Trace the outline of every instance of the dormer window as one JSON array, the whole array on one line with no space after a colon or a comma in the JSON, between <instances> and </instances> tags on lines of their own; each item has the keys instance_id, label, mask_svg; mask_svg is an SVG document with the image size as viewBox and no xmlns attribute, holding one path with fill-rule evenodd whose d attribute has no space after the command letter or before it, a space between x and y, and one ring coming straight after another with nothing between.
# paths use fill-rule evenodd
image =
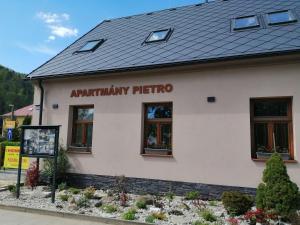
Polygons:
<instances>
[{"instance_id":1,"label":"dormer window","mask_svg":"<svg viewBox=\"0 0 300 225\"><path fill-rule=\"evenodd\" d=\"M234 19L233 22L233 30L240 30L245 29L258 27L260 26L259 23L257 16L247 16L245 17L239 17Z\"/></svg>"},{"instance_id":2,"label":"dormer window","mask_svg":"<svg viewBox=\"0 0 300 225\"><path fill-rule=\"evenodd\" d=\"M272 12L267 14L267 20L269 25L285 24L286 23L296 22L297 20L293 13L289 10L284 10L286 11L282 11Z\"/></svg>"},{"instance_id":3,"label":"dormer window","mask_svg":"<svg viewBox=\"0 0 300 225\"><path fill-rule=\"evenodd\" d=\"M163 30L159 30L151 32L147 38L145 42L146 43L159 42L163 41L167 41L169 38L171 34L172 30L170 29L165 29Z\"/></svg>"},{"instance_id":4,"label":"dormer window","mask_svg":"<svg viewBox=\"0 0 300 225\"><path fill-rule=\"evenodd\" d=\"M98 40L94 40L86 42L85 45L83 45L80 49L75 52L75 53L86 52L92 52L96 50L99 46L103 44L105 40L104 39L100 39Z\"/></svg>"}]
</instances>

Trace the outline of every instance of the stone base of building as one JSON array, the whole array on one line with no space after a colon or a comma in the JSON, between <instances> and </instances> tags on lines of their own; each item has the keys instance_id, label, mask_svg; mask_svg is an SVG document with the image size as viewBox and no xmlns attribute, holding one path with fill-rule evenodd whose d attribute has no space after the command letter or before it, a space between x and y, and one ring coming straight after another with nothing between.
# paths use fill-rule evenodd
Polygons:
<instances>
[{"instance_id":1,"label":"stone base of building","mask_svg":"<svg viewBox=\"0 0 300 225\"><path fill-rule=\"evenodd\" d=\"M228 191L239 191L247 194L254 195L257 193L255 188L228 186L207 184L186 182L174 181L140 178L126 177L126 190L128 193L139 194L161 194L166 193L170 191L180 196L184 195L188 192L193 191L199 191L202 199L220 199L223 192ZM102 190L112 189L116 187L116 176L91 175L70 173L67 177L67 181L69 185L80 188L84 188L89 186L93 186L98 189L104 189Z\"/></svg>"}]
</instances>

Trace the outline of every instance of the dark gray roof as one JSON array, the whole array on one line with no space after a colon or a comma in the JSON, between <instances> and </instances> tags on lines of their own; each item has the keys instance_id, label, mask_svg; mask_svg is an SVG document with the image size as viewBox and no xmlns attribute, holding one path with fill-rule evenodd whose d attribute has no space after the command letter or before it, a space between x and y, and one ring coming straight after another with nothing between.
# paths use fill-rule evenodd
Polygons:
<instances>
[{"instance_id":1,"label":"dark gray roof","mask_svg":"<svg viewBox=\"0 0 300 225\"><path fill-rule=\"evenodd\" d=\"M158 67L211 60L228 59L236 57L254 56L264 54L277 54L285 52L294 52L300 50L300 0L217 0L213 2L187 6L144 14L104 21L53 58L29 74L27 78L35 78L73 75L125 70ZM263 27L239 31L231 31L231 20L236 17L256 14L263 18L266 13L285 9L292 9L298 19L298 22L286 25L267 26L262 18ZM162 29L173 28L174 30L168 42L160 43L142 44L151 31ZM88 53L72 54L88 41L102 38L107 39L96 51Z\"/></svg>"}]
</instances>

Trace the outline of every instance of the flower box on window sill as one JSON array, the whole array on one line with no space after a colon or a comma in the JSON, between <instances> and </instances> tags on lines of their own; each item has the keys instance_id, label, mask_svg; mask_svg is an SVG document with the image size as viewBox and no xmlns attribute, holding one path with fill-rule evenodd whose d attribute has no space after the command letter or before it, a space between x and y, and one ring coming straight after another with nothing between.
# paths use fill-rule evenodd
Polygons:
<instances>
[{"instance_id":1,"label":"flower box on window sill","mask_svg":"<svg viewBox=\"0 0 300 225\"><path fill-rule=\"evenodd\" d=\"M144 153L147 154L163 155L171 155L172 153L173 152L169 149L156 149L148 148L144 148Z\"/></svg>"},{"instance_id":2,"label":"flower box on window sill","mask_svg":"<svg viewBox=\"0 0 300 225\"><path fill-rule=\"evenodd\" d=\"M273 153L269 152L271 153L267 152L256 152L257 159L269 159ZM281 156L283 160L290 160L290 154L288 153L279 153Z\"/></svg>"}]
</instances>

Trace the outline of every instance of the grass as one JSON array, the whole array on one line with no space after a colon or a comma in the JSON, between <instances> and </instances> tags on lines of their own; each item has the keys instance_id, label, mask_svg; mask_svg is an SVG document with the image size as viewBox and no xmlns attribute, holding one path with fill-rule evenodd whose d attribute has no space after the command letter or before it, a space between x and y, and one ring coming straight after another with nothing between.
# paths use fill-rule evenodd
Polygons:
<instances>
[{"instance_id":1,"label":"grass","mask_svg":"<svg viewBox=\"0 0 300 225\"><path fill-rule=\"evenodd\" d=\"M157 219L152 215L150 215L145 218L145 222L150 223L155 223L155 219Z\"/></svg>"},{"instance_id":2,"label":"grass","mask_svg":"<svg viewBox=\"0 0 300 225\"><path fill-rule=\"evenodd\" d=\"M162 220L166 220L167 218L166 214L162 212L154 212L151 214L155 219Z\"/></svg>"},{"instance_id":3,"label":"grass","mask_svg":"<svg viewBox=\"0 0 300 225\"><path fill-rule=\"evenodd\" d=\"M68 201L68 200L70 196L66 194L63 194L58 197L63 201Z\"/></svg>"},{"instance_id":4,"label":"grass","mask_svg":"<svg viewBox=\"0 0 300 225\"><path fill-rule=\"evenodd\" d=\"M213 222L217 221L217 217L215 216L211 210L205 209L201 211L200 210L199 214L203 219L209 222Z\"/></svg>"},{"instance_id":5,"label":"grass","mask_svg":"<svg viewBox=\"0 0 300 225\"><path fill-rule=\"evenodd\" d=\"M194 200L199 199L200 195L198 191L189 191L191 192L187 192L185 196L185 199L188 200Z\"/></svg>"},{"instance_id":6,"label":"grass","mask_svg":"<svg viewBox=\"0 0 300 225\"><path fill-rule=\"evenodd\" d=\"M143 199L139 199L141 200L137 200L136 203L136 207L139 209L146 209L147 207L146 201Z\"/></svg>"},{"instance_id":7,"label":"grass","mask_svg":"<svg viewBox=\"0 0 300 225\"><path fill-rule=\"evenodd\" d=\"M113 205L111 205L107 204L109 205L104 205L101 207L104 212L108 213L112 213L117 211L118 210L117 206Z\"/></svg>"},{"instance_id":8,"label":"grass","mask_svg":"<svg viewBox=\"0 0 300 225\"><path fill-rule=\"evenodd\" d=\"M75 195L80 193L81 190L76 188L69 188L68 191Z\"/></svg>"},{"instance_id":9,"label":"grass","mask_svg":"<svg viewBox=\"0 0 300 225\"><path fill-rule=\"evenodd\" d=\"M125 220L135 220L136 216L135 218L136 210L134 209L129 209L129 210L125 212L122 214L122 218Z\"/></svg>"}]
</instances>

